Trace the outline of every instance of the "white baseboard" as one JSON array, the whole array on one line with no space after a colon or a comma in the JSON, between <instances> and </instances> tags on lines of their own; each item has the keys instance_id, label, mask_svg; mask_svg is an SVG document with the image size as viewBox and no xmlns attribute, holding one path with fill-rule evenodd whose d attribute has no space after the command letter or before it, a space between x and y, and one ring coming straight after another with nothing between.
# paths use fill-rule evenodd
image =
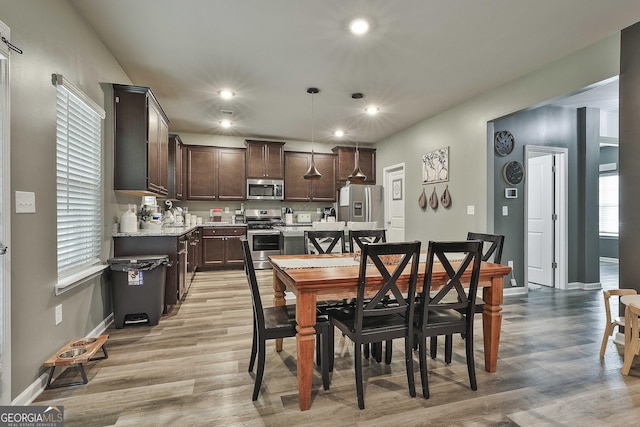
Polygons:
<instances>
[{"instance_id":1,"label":"white baseboard","mask_svg":"<svg viewBox=\"0 0 640 427\"><path fill-rule=\"evenodd\" d=\"M505 288L503 292L504 297L505 296L524 295L528 294L527 293L527 290L523 287L513 287L509 288Z\"/></svg>"},{"instance_id":2,"label":"white baseboard","mask_svg":"<svg viewBox=\"0 0 640 427\"><path fill-rule=\"evenodd\" d=\"M614 336L613 342L616 344L624 346L625 342L625 338L624 333L616 332L616 334Z\"/></svg>"},{"instance_id":3,"label":"white baseboard","mask_svg":"<svg viewBox=\"0 0 640 427\"><path fill-rule=\"evenodd\" d=\"M602 286L600 282L589 283L579 282L570 282L567 286L567 290L579 289L584 290L597 290L602 289Z\"/></svg>"},{"instance_id":4,"label":"white baseboard","mask_svg":"<svg viewBox=\"0 0 640 427\"><path fill-rule=\"evenodd\" d=\"M47 371L42 374L19 395L12 401L12 405L17 406L26 406L31 404L45 389L48 377L48 368ZM114 318L113 313L112 313L93 329L85 338L98 336L105 332L109 325L113 322ZM65 369L60 369L54 378L61 374Z\"/></svg>"}]
</instances>

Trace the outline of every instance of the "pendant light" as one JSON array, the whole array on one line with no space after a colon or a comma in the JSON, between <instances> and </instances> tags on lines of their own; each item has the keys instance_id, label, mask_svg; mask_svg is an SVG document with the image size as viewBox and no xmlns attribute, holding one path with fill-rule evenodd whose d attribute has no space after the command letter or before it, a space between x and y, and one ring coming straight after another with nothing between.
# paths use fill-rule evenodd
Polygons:
<instances>
[{"instance_id":1,"label":"pendant light","mask_svg":"<svg viewBox=\"0 0 640 427\"><path fill-rule=\"evenodd\" d=\"M311 87L307 89L307 93L311 95L311 143L311 160L310 165L308 169L303 176L306 180L316 180L320 179L322 175L317 169L315 165L314 158L314 104L313 99L315 94L319 93L319 89Z\"/></svg>"},{"instance_id":2,"label":"pendant light","mask_svg":"<svg viewBox=\"0 0 640 427\"><path fill-rule=\"evenodd\" d=\"M357 183L364 182L367 178L360 168L359 161L359 150L358 146L359 128L358 113L356 116L356 146L354 155L354 159L355 163L353 171L349 177L349 181ZM358 100L362 99L364 95L361 93L352 93L352 99Z\"/></svg>"}]
</instances>

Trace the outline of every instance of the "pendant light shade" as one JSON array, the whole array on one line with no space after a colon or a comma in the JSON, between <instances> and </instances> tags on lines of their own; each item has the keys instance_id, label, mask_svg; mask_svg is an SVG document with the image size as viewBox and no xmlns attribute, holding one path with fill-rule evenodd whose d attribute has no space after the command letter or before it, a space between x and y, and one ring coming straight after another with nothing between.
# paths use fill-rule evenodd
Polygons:
<instances>
[{"instance_id":1,"label":"pendant light shade","mask_svg":"<svg viewBox=\"0 0 640 427\"><path fill-rule=\"evenodd\" d=\"M309 180L316 180L320 179L322 175L317 169L315 165L314 156L314 107L313 99L315 94L319 93L319 89L315 88L308 88L307 91L311 96L311 117L312 121L311 132L311 161L308 169L303 176L304 179Z\"/></svg>"},{"instance_id":2,"label":"pendant light shade","mask_svg":"<svg viewBox=\"0 0 640 427\"><path fill-rule=\"evenodd\" d=\"M356 146L354 156L354 161L355 163L353 172L349 175L349 179L351 182L360 183L365 181L367 177L360 168L359 161L358 136L359 138L359 126L358 115L356 115ZM358 100L362 99L364 95L361 93L352 93L352 99Z\"/></svg>"}]
</instances>

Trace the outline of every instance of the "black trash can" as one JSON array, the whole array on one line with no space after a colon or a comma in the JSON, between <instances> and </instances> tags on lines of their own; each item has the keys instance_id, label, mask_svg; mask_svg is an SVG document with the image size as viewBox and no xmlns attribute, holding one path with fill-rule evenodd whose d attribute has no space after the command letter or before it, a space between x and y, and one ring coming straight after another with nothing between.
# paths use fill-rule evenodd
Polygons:
<instances>
[{"instance_id":1,"label":"black trash can","mask_svg":"<svg viewBox=\"0 0 640 427\"><path fill-rule=\"evenodd\" d=\"M116 257L108 260L111 271L115 328L122 328L127 324L135 324L146 323L150 325L157 325L163 310L166 276L166 267L169 262L167 255L139 255L141 256Z\"/></svg>"}]
</instances>

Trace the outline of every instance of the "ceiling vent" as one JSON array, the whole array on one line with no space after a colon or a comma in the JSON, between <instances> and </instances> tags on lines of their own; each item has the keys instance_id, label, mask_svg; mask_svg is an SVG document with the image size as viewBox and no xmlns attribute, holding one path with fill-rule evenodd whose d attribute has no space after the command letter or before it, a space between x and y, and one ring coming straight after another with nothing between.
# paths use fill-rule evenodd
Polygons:
<instances>
[{"instance_id":1,"label":"ceiling vent","mask_svg":"<svg viewBox=\"0 0 640 427\"><path fill-rule=\"evenodd\" d=\"M222 115L225 116L231 117L233 115L233 111L229 110L221 110Z\"/></svg>"}]
</instances>

